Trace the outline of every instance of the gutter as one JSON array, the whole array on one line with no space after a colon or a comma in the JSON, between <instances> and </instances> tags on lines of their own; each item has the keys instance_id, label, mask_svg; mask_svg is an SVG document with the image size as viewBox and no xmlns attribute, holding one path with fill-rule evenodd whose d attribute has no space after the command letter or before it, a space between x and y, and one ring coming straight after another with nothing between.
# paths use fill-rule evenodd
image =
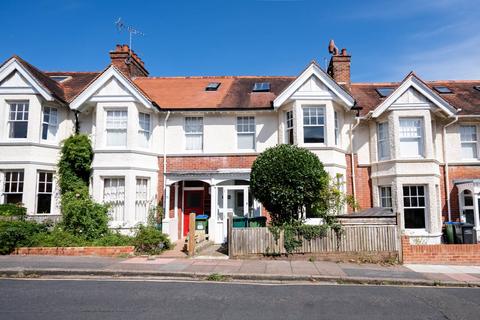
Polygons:
<instances>
[{"instance_id":1,"label":"gutter","mask_svg":"<svg viewBox=\"0 0 480 320\"><path fill-rule=\"evenodd\" d=\"M356 182L355 168L354 164L355 164L354 158L353 137L353 131L357 128L360 123L360 117L358 117L358 112L355 118L355 123L354 125L350 124L350 135L349 133L350 139L350 155L352 182L352 195L355 201L356 197L356 185L355 180ZM356 212L356 208L354 207L352 212Z\"/></svg>"},{"instance_id":2,"label":"gutter","mask_svg":"<svg viewBox=\"0 0 480 320\"><path fill-rule=\"evenodd\" d=\"M443 146L443 154L445 166L444 182L445 188L446 200L447 204L448 220L450 223L451 219L451 202L449 190L450 190L449 171L449 166L447 153L446 148L446 128L453 124L457 122L459 118L458 115L454 115L454 120L446 124L443 128L442 142ZM457 113L461 111L461 109L457 109Z\"/></svg>"},{"instance_id":3,"label":"gutter","mask_svg":"<svg viewBox=\"0 0 480 320\"><path fill-rule=\"evenodd\" d=\"M166 214L167 210L166 206L167 206L166 200L166 196L165 192L166 188L166 172L167 168L166 159L166 146L167 140L166 136L167 132L167 123L170 116L170 111L167 111L166 118L165 116L164 123L164 130L163 149L163 193L164 191L163 200L164 208L165 210L164 215Z\"/></svg>"}]
</instances>

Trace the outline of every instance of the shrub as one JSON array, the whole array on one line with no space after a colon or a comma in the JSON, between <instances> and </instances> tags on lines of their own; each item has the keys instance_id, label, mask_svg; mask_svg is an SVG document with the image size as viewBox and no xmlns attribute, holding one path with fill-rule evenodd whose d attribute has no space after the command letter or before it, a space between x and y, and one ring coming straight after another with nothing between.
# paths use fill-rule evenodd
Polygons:
<instances>
[{"instance_id":1,"label":"shrub","mask_svg":"<svg viewBox=\"0 0 480 320\"><path fill-rule=\"evenodd\" d=\"M84 188L76 193L74 192L69 192L63 195L61 202L63 219L61 225L65 230L70 232L74 235L83 237L88 240L97 239L105 236L108 232L108 206L94 202L88 194L88 189Z\"/></svg>"},{"instance_id":2,"label":"shrub","mask_svg":"<svg viewBox=\"0 0 480 320\"><path fill-rule=\"evenodd\" d=\"M47 231L39 233L33 234L27 241L26 246L35 247L74 247L89 246L88 242L85 238L78 236L73 235L73 234L58 227L49 232Z\"/></svg>"},{"instance_id":3,"label":"shrub","mask_svg":"<svg viewBox=\"0 0 480 320\"><path fill-rule=\"evenodd\" d=\"M22 220L25 218L26 214L26 208L21 205L15 204L0 204L0 216L7 217L15 217Z\"/></svg>"},{"instance_id":4,"label":"shrub","mask_svg":"<svg viewBox=\"0 0 480 320\"><path fill-rule=\"evenodd\" d=\"M273 225L282 225L299 219L306 208L311 208L318 199L321 190L328 186L328 175L324 169L322 164L317 156L308 150L296 146L283 144L268 149L261 153L254 162L252 168L250 185L254 197L259 200L262 204L270 213Z\"/></svg>"},{"instance_id":5,"label":"shrub","mask_svg":"<svg viewBox=\"0 0 480 320\"><path fill-rule=\"evenodd\" d=\"M42 232L46 232L48 228L44 225L29 221L0 221L0 254L8 254L14 251L15 247L27 246L30 238L35 234Z\"/></svg>"},{"instance_id":6,"label":"shrub","mask_svg":"<svg viewBox=\"0 0 480 320\"><path fill-rule=\"evenodd\" d=\"M152 255L161 253L164 250L171 248L171 244L167 236L157 229L153 227L140 225L136 233L133 243L135 247L136 252L139 253Z\"/></svg>"},{"instance_id":7,"label":"shrub","mask_svg":"<svg viewBox=\"0 0 480 320\"><path fill-rule=\"evenodd\" d=\"M126 235L123 235L119 233L110 233L105 236L99 239L93 241L92 245L95 246L130 246L134 245L134 238Z\"/></svg>"}]
</instances>

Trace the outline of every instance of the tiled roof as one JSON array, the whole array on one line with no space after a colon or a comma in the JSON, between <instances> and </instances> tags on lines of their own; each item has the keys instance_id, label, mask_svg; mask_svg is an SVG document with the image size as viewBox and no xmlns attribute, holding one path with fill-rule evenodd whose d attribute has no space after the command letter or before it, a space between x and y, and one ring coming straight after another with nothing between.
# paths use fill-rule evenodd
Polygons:
<instances>
[{"instance_id":1,"label":"tiled roof","mask_svg":"<svg viewBox=\"0 0 480 320\"><path fill-rule=\"evenodd\" d=\"M160 77L156 78L148 77L133 78L133 82L140 88L155 102L163 109L181 110L186 109L263 109L272 107L272 101L296 78L292 77L272 77L236 76L226 77ZM251 92L255 82L270 82L270 92ZM220 85L216 91L206 91L205 88L211 82L219 82Z\"/></svg>"},{"instance_id":2,"label":"tiled roof","mask_svg":"<svg viewBox=\"0 0 480 320\"><path fill-rule=\"evenodd\" d=\"M424 81L426 85L432 89L436 86L445 86L451 89L452 93L439 94L439 96L446 100L449 104L458 109L463 109L458 113L461 115L465 115L480 114L480 91L476 90L474 86L480 86L480 80L443 80L441 81ZM384 83L353 83L351 87L352 93L356 100L358 106L362 108L361 115L366 115L369 111L373 111L385 98L380 97L380 96L375 89L386 87L395 89L402 83L398 82L386 82Z\"/></svg>"},{"instance_id":3,"label":"tiled roof","mask_svg":"<svg viewBox=\"0 0 480 320\"><path fill-rule=\"evenodd\" d=\"M73 98L93 81L100 73L98 72L44 72L48 77L55 76L66 76L70 77L70 78L57 84L63 91L63 95L66 101L71 102Z\"/></svg>"}]
</instances>

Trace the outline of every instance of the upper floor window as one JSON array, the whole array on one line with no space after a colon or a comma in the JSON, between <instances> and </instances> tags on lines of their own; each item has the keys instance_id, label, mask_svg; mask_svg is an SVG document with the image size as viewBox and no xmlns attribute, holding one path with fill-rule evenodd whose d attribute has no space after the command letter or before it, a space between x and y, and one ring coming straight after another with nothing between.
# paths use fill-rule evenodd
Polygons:
<instances>
[{"instance_id":1,"label":"upper floor window","mask_svg":"<svg viewBox=\"0 0 480 320\"><path fill-rule=\"evenodd\" d=\"M203 150L203 117L185 117L185 126L186 150Z\"/></svg>"},{"instance_id":2,"label":"upper floor window","mask_svg":"<svg viewBox=\"0 0 480 320\"><path fill-rule=\"evenodd\" d=\"M389 159L390 157L389 139L388 134L388 122L382 122L384 123L379 123L377 126L377 133L378 155L378 160L382 160Z\"/></svg>"},{"instance_id":3,"label":"upper floor window","mask_svg":"<svg viewBox=\"0 0 480 320\"><path fill-rule=\"evenodd\" d=\"M24 176L24 172L19 170L20 171L7 171L3 173L5 178L4 182L3 195L3 203L11 203L13 204L22 203L23 199Z\"/></svg>"},{"instance_id":4,"label":"upper floor window","mask_svg":"<svg viewBox=\"0 0 480 320\"><path fill-rule=\"evenodd\" d=\"M127 142L127 132L128 114L126 110L108 110L107 113L106 131L107 135L106 144L108 146L126 146Z\"/></svg>"},{"instance_id":5,"label":"upper floor window","mask_svg":"<svg viewBox=\"0 0 480 320\"><path fill-rule=\"evenodd\" d=\"M461 125L460 128L461 147L462 151L462 158L467 159L477 159L477 142L478 144L477 138L476 125Z\"/></svg>"},{"instance_id":6,"label":"upper floor window","mask_svg":"<svg viewBox=\"0 0 480 320\"><path fill-rule=\"evenodd\" d=\"M410 158L419 157L423 157L423 120L420 118L400 118L400 153L402 157Z\"/></svg>"},{"instance_id":7,"label":"upper floor window","mask_svg":"<svg viewBox=\"0 0 480 320\"><path fill-rule=\"evenodd\" d=\"M334 113L334 123L335 145L337 145L338 147L339 141L339 126L338 113L336 110Z\"/></svg>"},{"instance_id":8,"label":"upper floor window","mask_svg":"<svg viewBox=\"0 0 480 320\"><path fill-rule=\"evenodd\" d=\"M286 112L286 137L285 142L288 144L293 144L294 142L294 136L293 127L294 129L293 111L291 110Z\"/></svg>"},{"instance_id":9,"label":"upper floor window","mask_svg":"<svg viewBox=\"0 0 480 320\"><path fill-rule=\"evenodd\" d=\"M304 143L324 143L325 141L324 137L325 117L325 107L303 107L303 119Z\"/></svg>"},{"instance_id":10,"label":"upper floor window","mask_svg":"<svg viewBox=\"0 0 480 320\"><path fill-rule=\"evenodd\" d=\"M10 102L9 126L9 138L27 138L28 127L29 107L28 102Z\"/></svg>"},{"instance_id":11,"label":"upper floor window","mask_svg":"<svg viewBox=\"0 0 480 320\"><path fill-rule=\"evenodd\" d=\"M55 139L58 127L58 122L57 109L55 108L49 107L45 107L43 112L42 131L42 139L45 140L51 140Z\"/></svg>"},{"instance_id":12,"label":"upper floor window","mask_svg":"<svg viewBox=\"0 0 480 320\"><path fill-rule=\"evenodd\" d=\"M138 132L139 140L139 145L142 147L147 148L149 144L150 137L151 131L151 127L150 114L144 113L139 113L139 128Z\"/></svg>"},{"instance_id":13,"label":"upper floor window","mask_svg":"<svg viewBox=\"0 0 480 320\"><path fill-rule=\"evenodd\" d=\"M379 189L380 202L380 206L383 208L392 209L392 196L391 187L389 186L380 186Z\"/></svg>"},{"instance_id":14,"label":"upper floor window","mask_svg":"<svg viewBox=\"0 0 480 320\"><path fill-rule=\"evenodd\" d=\"M237 139L238 149L244 149L255 150L255 118L252 116L246 116L244 117L237 117Z\"/></svg>"}]
</instances>

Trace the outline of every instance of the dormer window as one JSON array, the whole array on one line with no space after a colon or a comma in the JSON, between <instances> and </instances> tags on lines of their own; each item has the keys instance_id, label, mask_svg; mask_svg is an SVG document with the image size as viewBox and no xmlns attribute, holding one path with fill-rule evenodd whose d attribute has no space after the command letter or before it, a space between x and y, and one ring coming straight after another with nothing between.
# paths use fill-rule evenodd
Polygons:
<instances>
[{"instance_id":1,"label":"dormer window","mask_svg":"<svg viewBox=\"0 0 480 320\"><path fill-rule=\"evenodd\" d=\"M384 98L390 95L394 90L394 88L391 88L383 87L381 88L377 88L375 89L380 96L380 97Z\"/></svg>"},{"instance_id":2,"label":"dormer window","mask_svg":"<svg viewBox=\"0 0 480 320\"><path fill-rule=\"evenodd\" d=\"M270 83L268 82L258 82L254 84L252 92L269 92L270 90Z\"/></svg>"},{"instance_id":3,"label":"dormer window","mask_svg":"<svg viewBox=\"0 0 480 320\"><path fill-rule=\"evenodd\" d=\"M60 76L50 76L51 79L55 81L60 83L70 79L72 77L68 76L62 76L58 75Z\"/></svg>"},{"instance_id":4,"label":"dormer window","mask_svg":"<svg viewBox=\"0 0 480 320\"><path fill-rule=\"evenodd\" d=\"M480 91L480 85L477 85L475 86L474 87L475 90Z\"/></svg>"},{"instance_id":5,"label":"dormer window","mask_svg":"<svg viewBox=\"0 0 480 320\"><path fill-rule=\"evenodd\" d=\"M219 82L211 82L206 86L205 91L217 91L221 83Z\"/></svg>"},{"instance_id":6,"label":"dormer window","mask_svg":"<svg viewBox=\"0 0 480 320\"><path fill-rule=\"evenodd\" d=\"M448 87L444 86L433 86L434 90L441 94L452 93L452 92Z\"/></svg>"}]
</instances>

